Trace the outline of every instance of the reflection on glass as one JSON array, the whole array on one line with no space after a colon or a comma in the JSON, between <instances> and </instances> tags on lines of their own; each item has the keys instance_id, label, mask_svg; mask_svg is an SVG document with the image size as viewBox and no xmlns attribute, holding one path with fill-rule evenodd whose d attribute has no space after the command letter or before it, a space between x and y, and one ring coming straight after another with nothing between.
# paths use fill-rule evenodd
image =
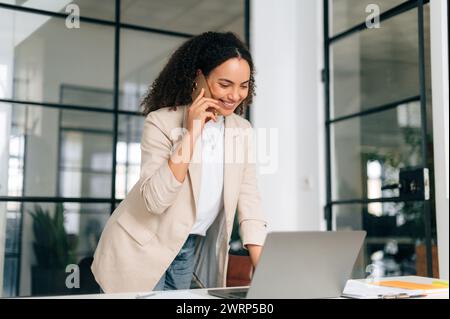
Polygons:
<instances>
[{"instance_id":1,"label":"reflection on glass","mask_svg":"<svg viewBox=\"0 0 450 319\"><path fill-rule=\"evenodd\" d=\"M103 229L110 215L110 204L54 203L21 203L11 206L9 202L2 202L0 206L0 216L7 216L7 222L10 228L6 235L6 241L9 247L17 247L21 244L21 249L10 250L4 264L3 296L33 296L90 293L98 293L99 289L89 269L92 261L92 257ZM67 274L66 266L79 267L80 275L80 288L67 288L66 283ZM15 221L18 217L23 219L22 223ZM18 267L20 259L20 270Z\"/></svg>"},{"instance_id":2,"label":"reflection on glass","mask_svg":"<svg viewBox=\"0 0 450 319\"><path fill-rule=\"evenodd\" d=\"M121 36L120 69L120 108L126 110L135 111L139 110L140 101L143 95L158 75L175 49L187 39L185 38L163 35L126 29L121 29Z\"/></svg>"},{"instance_id":3,"label":"reflection on glass","mask_svg":"<svg viewBox=\"0 0 450 319\"><path fill-rule=\"evenodd\" d=\"M108 114L90 114L90 112L81 112L62 110L60 131L61 137L60 174L60 194L64 197L98 197L103 198L110 197L111 191L112 149L112 116Z\"/></svg>"},{"instance_id":4,"label":"reflection on glass","mask_svg":"<svg viewBox=\"0 0 450 319\"><path fill-rule=\"evenodd\" d=\"M15 296L16 294L16 286L17 288L16 282L18 267L18 260L19 259L14 256L8 255L9 256L5 256L5 259L3 267L4 272L3 275L3 290L2 296L4 297L8 297Z\"/></svg>"},{"instance_id":5,"label":"reflection on glass","mask_svg":"<svg viewBox=\"0 0 450 319\"><path fill-rule=\"evenodd\" d=\"M382 178L383 168L381 162L378 160L368 160L367 163L367 194L369 199L376 199L382 197ZM368 212L379 217L382 213L382 204L378 202L373 203L368 203Z\"/></svg>"},{"instance_id":6,"label":"reflection on glass","mask_svg":"<svg viewBox=\"0 0 450 319\"><path fill-rule=\"evenodd\" d=\"M330 24L330 34L335 35L348 29L358 24L363 23L370 17L372 13L377 13L378 11L382 13L406 1L404 0L329 0Z\"/></svg>"},{"instance_id":7,"label":"reflection on glass","mask_svg":"<svg viewBox=\"0 0 450 319\"><path fill-rule=\"evenodd\" d=\"M3 287L0 287L0 292L1 296L11 296L16 294L16 281L18 273L18 263L20 251L20 243L17 239L20 235L20 226L22 221L20 211L20 204L16 202L0 202L0 215L5 226L6 224L4 235L0 237L0 247L4 247L3 256L0 256L0 261L4 261L0 268L3 268Z\"/></svg>"},{"instance_id":8,"label":"reflection on glass","mask_svg":"<svg viewBox=\"0 0 450 319\"><path fill-rule=\"evenodd\" d=\"M112 94L107 98L104 91L112 91L113 86L114 46L114 27L83 22L81 27L77 29L70 29L66 27L64 18L54 18L47 16L4 9L0 9L0 37L2 41L2 52L0 56L0 64L5 71L4 86L4 97L28 101L62 103L108 108L112 108ZM94 96L96 91L100 92L98 96Z\"/></svg>"},{"instance_id":9,"label":"reflection on glass","mask_svg":"<svg viewBox=\"0 0 450 319\"><path fill-rule=\"evenodd\" d=\"M233 31L243 39L244 23L244 0L230 0L226 1L214 0L203 1L191 0L168 0L164 1L154 0L122 0L121 5L121 22L174 31L196 35L206 31Z\"/></svg>"},{"instance_id":10,"label":"reflection on glass","mask_svg":"<svg viewBox=\"0 0 450 319\"><path fill-rule=\"evenodd\" d=\"M334 205L333 210L333 230L366 230L367 236L364 247L359 256L354 271L354 277L359 278L364 278L369 275L365 271L368 265L372 265L378 277L414 275L427 276L426 267L425 242L425 226L423 220L423 202L379 203L381 208L380 214L371 213L366 205ZM432 237L436 239L436 233Z\"/></svg>"},{"instance_id":11,"label":"reflection on glass","mask_svg":"<svg viewBox=\"0 0 450 319\"><path fill-rule=\"evenodd\" d=\"M116 185L116 198L124 198L139 179L141 157L140 142L143 128L144 118L143 116L121 116L119 118L119 131L117 147Z\"/></svg>"},{"instance_id":12,"label":"reflection on glass","mask_svg":"<svg viewBox=\"0 0 450 319\"><path fill-rule=\"evenodd\" d=\"M61 84L60 89L60 103L63 104L73 105L90 106L104 108L108 109L112 108L113 102L113 90L111 89L97 88L88 86L84 86L67 84Z\"/></svg>"},{"instance_id":13,"label":"reflection on glass","mask_svg":"<svg viewBox=\"0 0 450 319\"><path fill-rule=\"evenodd\" d=\"M331 117L334 118L358 112L378 106L419 95L418 42L417 10L413 9L383 22L382 28L376 29L367 29L339 40L330 47L331 53Z\"/></svg>"},{"instance_id":14,"label":"reflection on glass","mask_svg":"<svg viewBox=\"0 0 450 319\"><path fill-rule=\"evenodd\" d=\"M0 107L0 117L5 126L1 126L0 144L2 147L0 161L0 195L7 196L52 196L79 197L110 197L111 184L112 152L112 132L113 118L110 114L91 112L60 110L51 108L2 103Z\"/></svg>"},{"instance_id":15,"label":"reflection on glass","mask_svg":"<svg viewBox=\"0 0 450 319\"><path fill-rule=\"evenodd\" d=\"M0 3L4 3L47 11L65 13L65 14L74 13L73 5L78 6L80 17L86 17L110 20L114 20L115 16L115 0L88 1L82 0L55 0L51 1L45 0L35 0L31 1L15 0L0 0Z\"/></svg>"},{"instance_id":16,"label":"reflection on glass","mask_svg":"<svg viewBox=\"0 0 450 319\"><path fill-rule=\"evenodd\" d=\"M394 197L399 195L397 190L381 190L382 185L398 183L398 175L401 168L418 166L421 162L421 150L420 106L418 101L400 105L397 108L382 112L338 122L331 125L332 139L332 151L333 175L332 196L334 200L346 199L365 198Z\"/></svg>"}]
</instances>

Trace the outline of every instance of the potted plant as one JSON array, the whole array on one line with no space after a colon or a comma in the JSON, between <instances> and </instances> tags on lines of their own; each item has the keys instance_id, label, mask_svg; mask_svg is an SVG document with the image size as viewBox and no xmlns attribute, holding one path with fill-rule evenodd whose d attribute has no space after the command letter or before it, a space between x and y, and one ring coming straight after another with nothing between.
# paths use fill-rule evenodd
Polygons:
<instances>
[{"instance_id":1,"label":"potted plant","mask_svg":"<svg viewBox=\"0 0 450 319\"><path fill-rule=\"evenodd\" d=\"M33 227L34 239L33 248L36 258L37 264L32 267L32 295L59 294L67 294L71 291L65 286L65 280L67 275L65 271L67 265L75 263L75 251L77 243L76 239L68 235L64 227L64 209L62 203L57 203L55 211L53 215L48 211L36 204L34 210L29 212L33 219Z\"/></svg>"}]
</instances>

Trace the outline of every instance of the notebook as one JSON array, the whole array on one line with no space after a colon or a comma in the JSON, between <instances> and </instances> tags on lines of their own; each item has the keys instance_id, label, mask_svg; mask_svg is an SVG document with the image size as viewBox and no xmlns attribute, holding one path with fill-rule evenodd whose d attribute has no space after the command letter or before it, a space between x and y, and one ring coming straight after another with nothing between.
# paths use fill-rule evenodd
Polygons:
<instances>
[{"instance_id":1,"label":"notebook","mask_svg":"<svg viewBox=\"0 0 450 319\"><path fill-rule=\"evenodd\" d=\"M415 290L399 288L389 287L367 283L363 280L349 280L346 285L343 293L342 297L346 298L359 299L383 299L400 297L405 298L409 298L425 296L423 290Z\"/></svg>"},{"instance_id":2,"label":"notebook","mask_svg":"<svg viewBox=\"0 0 450 319\"><path fill-rule=\"evenodd\" d=\"M401 280L390 280L374 282L373 285L384 287L398 288L408 290L420 290L427 294L434 293L440 293L448 291L448 282L435 280L426 278L422 282Z\"/></svg>"}]
</instances>

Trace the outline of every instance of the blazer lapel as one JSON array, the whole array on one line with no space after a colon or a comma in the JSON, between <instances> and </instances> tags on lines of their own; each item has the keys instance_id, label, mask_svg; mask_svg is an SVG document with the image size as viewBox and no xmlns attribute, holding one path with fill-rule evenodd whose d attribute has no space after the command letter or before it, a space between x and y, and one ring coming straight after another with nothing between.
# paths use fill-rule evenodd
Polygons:
<instances>
[{"instance_id":1,"label":"blazer lapel","mask_svg":"<svg viewBox=\"0 0 450 319\"><path fill-rule=\"evenodd\" d=\"M191 182L191 187L193 191L193 194L195 206L195 215L198 207L198 202L200 190L201 174L201 160L202 162L201 143L197 142L194 148L194 153L188 168L188 172ZM183 106L183 128L187 130L187 114L186 110L188 106Z\"/></svg>"}]
</instances>

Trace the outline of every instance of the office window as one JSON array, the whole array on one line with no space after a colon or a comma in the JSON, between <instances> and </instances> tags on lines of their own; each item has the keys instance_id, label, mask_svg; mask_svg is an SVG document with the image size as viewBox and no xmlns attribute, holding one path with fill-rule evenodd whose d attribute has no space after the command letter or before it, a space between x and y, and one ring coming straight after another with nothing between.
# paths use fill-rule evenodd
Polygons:
<instances>
[{"instance_id":1,"label":"office window","mask_svg":"<svg viewBox=\"0 0 450 319\"><path fill-rule=\"evenodd\" d=\"M418 64L418 39L417 12L413 10L404 13L395 18L384 21L379 29L366 29L360 32L354 33L333 43L330 48L330 53L332 58L330 67L331 77L331 117L336 118L366 110L389 103L415 97L419 93Z\"/></svg>"},{"instance_id":2,"label":"office window","mask_svg":"<svg viewBox=\"0 0 450 319\"><path fill-rule=\"evenodd\" d=\"M78 0L54 0L50 1L46 0L35 0L31 1L21 0L0 0L0 3L7 4L51 12L64 14L67 12L65 8L71 8L67 5L75 5L79 8L79 12L81 17L93 18L113 21L115 18L115 0L88 1Z\"/></svg>"},{"instance_id":3,"label":"office window","mask_svg":"<svg viewBox=\"0 0 450 319\"><path fill-rule=\"evenodd\" d=\"M416 101L399 105L395 108L385 111L337 122L331 126L331 135L333 143L333 177L334 181L333 188L333 200L340 200L360 198L375 198L369 195L366 181L371 174L370 167L370 162L377 161L380 166L380 183L378 190L381 198L381 186L394 183L398 180L398 174L402 168L419 166L421 157L420 142L421 138L420 123L420 104ZM383 196L398 196L398 189L395 194L390 190L385 190Z\"/></svg>"},{"instance_id":4,"label":"office window","mask_svg":"<svg viewBox=\"0 0 450 319\"><path fill-rule=\"evenodd\" d=\"M23 203L7 202L0 202L0 212L2 216L6 216L7 226L7 242L3 275L3 294L16 295L16 278L19 277L22 287L21 296L34 296L54 294L71 294L83 291L88 287L82 286L78 290L65 287L66 267L70 265L80 267L80 281L88 277L88 271L87 267L92 257L103 228L109 217L109 204L63 203L40 202L36 203L30 202ZM95 282L85 282L87 286L96 287ZM61 222L57 222L57 216L62 217Z\"/></svg>"},{"instance_id":5,"label":"office window","mask_svg":"<svg viewBox=\"0 0 450 319\"><path fill-rule=\"evenodd\" d=\"M429 41L429 5L418 1L364 1L324 0L325 44L325 68L327 164L327 204L325 210L328 230L362 229L367 231L367 238L354 272L354 277L363 278L369 275L367 266L377 269L379 276L416 275L438 277L436 246L436 232L433 187L433 138L431 122L430 48ZM366 24L367 8L374 5L380 9L380 28L368 28ZM429 172L430 198L426 198L425 185L418 190L406 181L412 175L417 182L419 174L423 175Z\"/></svg>"},{"instance_id":6,"label":"office window","mask_svg":"<svg viewBox=\"0 0 450 319\"><path fill-rule=\"evenodd\" d=\"M113 119L112 115L35 106L0 103L0 112L4 114L12 113L11 122L12 126L9 136L9 145L8 178L4 184L9 186L1 189L1 195L18 196L52 196L75 197L93 197L110 198L111 178ZM8 154L8 145L5 145L4 152Z\"/></svg>"},{"instance_id":7,"label":"office window","mask_svg":"<svg viewBox=\"0 0 450 319\"><path fill-rule=\"evenodd\" d=\"M113 90L114 32L114 27L84 22L79 29L72 29L66 28L64 19L43 15L0 8L0 16L3 59L2 63L6 66L5 70L7 83L5 98L23 101L59 103L65 104L63 86L68 85L81 85L92 90ZM113 109L112 93L110 99L92 103L93 100L76 99L72 98L69 103L76 105Z\"/></svg>"},{"instance_id":8,"label":"office window","mask_svg":"<svg viewBox=\"0 0 450 319\"><path fill-rule=\"evenodd\" d=\"M119 127L117 147L116 186L116 199L123 199L139 179L141 152L140 145L143 126L142 116L121 115L119 118Z\"/></svg>"},{"instance_id":9,"label":"office window","mask_svg":"<svg viewBox=\"0 0 450 319\"><path fill-rule=\"evenodd\" d=\"M142 1L112 0L6 1L0 0L0 111L0 228L5 229L5 237L0 236L0 297L99 292L95 282L86 277L81 290L69 290L63 286L66 276L59 267L42 267L42 254L54 254L50 248L37 253L32 246L36 241L31 212L42 211L42 218L53 218L58 211L64 218L64 242L70 246L71 255L56 257L83 267L89 265L103 227L111 213L120 203L139 178L140 166L140 142L144 120L139 105L142 97L175 48L191 37L204 31L233 31L248 41L248 0L218 1ZM80 28L66 28L67 4L76 4L80 10ZM116 7L120 12L120 19L116 20Z\"/></svg>"},{"instance_id":10,"label":"office window","mask_svg":"<svg viewBox=\"0 0 450 319\"><path fill-rule=\"evenodd\" d=\"M119 105L121 109L131 111L138 111L141 98L148 89L148 84L154 81L172 53L185 39L183 38L127 29L121 29L121 50L120 55L121 59L120 68L120 98Z\"/></svg>"},{"instance_id":11,"label":"office window","mask_svg":"<svg viewBox=\"0 0 450 319\"><path fill-rule=\"evenodd\" d=\"M334 36L340 33L345 32L356 25L364 21L371 11L375 4L380 10L380 12L385 12L405 2L405 0L360 0L356 1L352 0L334 0L329 2L330 13L329 18L329 33Z\"/></svg>"},{"instance_id":12,"label":"office window","mask_svg":"<svg viewBox=\"0 0 450 319\"><path fill-rule=\"evenodd\" d=\"M333 209L333 229L342 231L349 230L366 230L367 238L365 242L365 248L361 251L353 272L353 278L364 278L368 275L366 269L370 264L375 276L381 277L413 275L427 276L427 263L423 214L423 203L417 202L386 202L378 203L380 210L370 209L371 204L365 205L358 204L336 205ZM433 262L434 273L437 273L437 259L435 255Z\"/></svg>"},{"instance_id":13,"label":"office window","mask_svg":"<svg viewBox=\"0 0 450 319\"><path fill-rule=\"evenodd\" d=\"M245 31L245 1L239 0L230 0L226 1L214 0L203 1L191 0L185 0L181 1L177 0L162 1L154 0L139 0L135 1L127 0L122 1L121 18L124 23L146 26L147 27L164 29L169 31L173 31L194 34L198 34L207 31L215 30L220 31L232 31L239 35L242 39L245 39L244 29Z\"/></svg>"}]
</instances>

